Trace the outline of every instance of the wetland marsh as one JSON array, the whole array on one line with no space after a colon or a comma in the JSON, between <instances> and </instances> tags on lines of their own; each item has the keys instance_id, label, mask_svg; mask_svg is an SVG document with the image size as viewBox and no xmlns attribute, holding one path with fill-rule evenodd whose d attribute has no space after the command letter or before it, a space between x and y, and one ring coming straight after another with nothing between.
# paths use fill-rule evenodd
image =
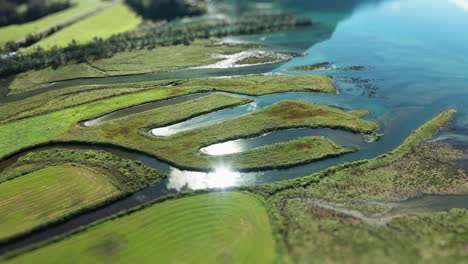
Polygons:
<instances>
[{"instance_id":1,"label":"wetland marsh","mask_svg":"<svg viewBox=\"0 0 468 264\"><path fill-rule=\"evenodd\" d=\"M280 0L267 2L227 0L210 3L206 16L175 20L160 24L147 21L115 39L129 38L126 50L63 65L26 70L0 80L0 187L3 191L0 207L9 212L0 216L0 260L13 263L27 263L31 261L59 263L72 255L77 261L105 263L109 261L243 263L248 259L260 263L307 263L311 258L328 263L409 262L413 263L462 262L466 259L468 173L467 167L468 89L467 9L460 2L377 0L322 1ZM66 43L62 36L80 27L79 23L35 44ZM278 17L278 24L258 23L246 10L260 12L263 17ZM298 15L267 15L278 10ZM154 39L170 43L153 47ZM25 217L31 221L14 224ZM241 28L251 23L251 31ZM97 16L84 24L101 19ZM148 245L155 245L147 255Z\"/></svg>"}]
</instances>

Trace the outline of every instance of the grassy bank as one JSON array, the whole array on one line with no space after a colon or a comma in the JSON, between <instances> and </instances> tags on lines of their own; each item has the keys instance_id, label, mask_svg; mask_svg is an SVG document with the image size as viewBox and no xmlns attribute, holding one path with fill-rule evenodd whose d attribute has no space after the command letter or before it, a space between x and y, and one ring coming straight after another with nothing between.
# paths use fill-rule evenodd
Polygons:
<instances>
[{"instance_id":1,"label":"grassy bank","mask_svg":"<svg viewBox=\"0 0 468 264\"><path fill-rule=\"evenodd\" d=\"M3 222L0 231L0 241L5 241L70 217L86 210L115 199L121 196L141 189L163 178L163 175L148 167L138 162L125 160L115 157L108 153L96 151L58 150L47 150L49 151L33 152L22 158L12 166L0 174L0 196L1 200L0 209L4 212L0 218Z\"/></svg>"},{"instance_id":2,"label":"grassy bank","mask_svg":"<svg viewBox=\"0 0 468 264\"><path fill-rule=\"evenodd\" d=\"M144 91L152 88L151 86L145 87L134 86L130 85L114 85L104 86L98 85L80 86L63 89L53 90L24 98L25 99L7 103L0 104L0 124L8 123L16 120L61 110L95 101L123 95L133 93ZM161 82L161 84L154 82L155 87L159 85L163 86L170 82Z\"/></svg>"},{"instance_id":3,"label":"grassy bank","mask_svg":"<svg viewBox=\"0 0 468 264\"><path fill-rule=\"evenodd\" d=\"M256 190L267 195L283 192L281 196L293 196L296 194L306 194L310 192L309 196L313 196L312 194L322 188L320 186L330 183L330 189L321 193L332 200L337 197L360 192L359 197L357 194L354 198L364 199L371 197L364 194L372 192L379 196L372 198L379 199L389 198L386 194L390 193L383 190L391 184L398 184L395 188L391 186L390 190L394 189L396 193L401 195L401 199L407 198L403 193L401 188L406 187L421 191L420 186L413 183L405 182L403 176L401 183L392 180L387 173L389 167L413 155L425 140L430 139L439 129L447 124L451 121L456 110L449 109L442 112L411 133L403 143L392 151L372 159L358 161L335 166L307 177L263 186ZM457 156L457 152L453 149L441 148L431 153L435 155L433 161L444 155ZM382 186L377 190L365 184L367 182ZM406 175L421 173L424 170L412 172L408 171ZM356 182L355 188L348 188L352 181ZM393 171L394 174L401 174L401 170L397 172ZM424 155L429 158L432 155ZM430 173L425 177L430 177ZM360 177L355 177L355 175L360 175ZM415 154L414 158L419 157ZM436 154L438 150L440 153Z\"/></svg>"},{"instance_id":4,"label":"grassy bank","mask_svg":"<svg viewBox=\"0 0 468 264\"><path fill-rule=\"evenodd\" d=\"M456 210L424 216L408 216L395 218L385 225L379 226L373 226L366 224L355 218L329 210L314 206L306 202L300 201L290 201L284 205L283 212L287 224L285 238L287 242L289 251L294 263L309 263L312 255L315 261L322 263L371 263L382 262L385 258L390 263L438 263L442 262L457 263L468 257L465 239L468 235L468 212L463 210Z\"/></svg>"},{"instance_id":5,"label":"grassy bank","mask_svg":"<svg viewBox=\"0 0 468 264\"><path fill-rule=\"evenodd\" d=\"M119 190L106 179L99 170L68 164L52 166L27 174L17 179L0 184L0 210L3 212L0 217L2 224L0 230L0 241L5 240L15 235L27 232L31 230L63 216L93 205L101 203L108 199L116 197L120 194Z\"/></svg>"},{"instance_id":6,"label":"grassy bank","mask_svg":"<svg viewBox=\"0 0 468 264\"><path fill-rule=\"evenodd\" d=\"M70 17L93 9L98 7L101 1L97 0L79 0L70 1L76 5L70 8L47 16L34 21L18 25L12 25L0 28L0 45L2 45L9 41L13 41L17 39L21 38L38 30L51 26L64 20Z\"/></svg>"},{"instance_id":7,"label":"grassy bank","mask_svg":"<svg viewBox=\"0 0 468 264\"><path fill-rule=\"evenodd\" d=\"M257 148L237 154L224 155L222 159L229 162L230 168L245 168L254 169L285 168L298 165L299 164L305 164L330 157L342 155L351 152L356 151L356 149L344 148L321 136L314 136L310 137L305 137L290 141Z\"/></svg>"},{"instance_id":8,"label":"grassy bank","mask_svg":"<svg viewBox=\"0 0 468 264\"><path fill-rule=\"evenodd\" d=\"M50 166L54 166L62 164L76 164L87 167L99 168L100 170L110 172L103 175L120 190L124 192L133 192L145 188L166 176L145 165L138 161L133 161L120 158L103 151L85 150L73 150L53 149L41 151L28 153L28 155L22 157L12 166L8 168L0 174L0 183L6 181L14 179L28 173Z\"/></svg>"},{"instance_id":9,"label":"grassy bank","mask_svg":"<svg viewBox=\"0 0 468 264\"><path fill-rule=\"evenodd\" d=\"M276 62L289 60L294 57L294 54L280 53L260 53L256 54L253 54L247 57L241 59L236 62L237 65L248 65L261 64L272 63Z\"/></svg>"},{"instance_id":10,"label":"grassy bank","mask_svg":"<svg viewBox=\"0 0 468 264\"><path fill-rule=\"evenodd\" d=\"M128 31L133 29L141 23L142 19L123 3L119 3L90 17L76 23L60 31L33 45L30 49L34 49L39 46L43 48L48 49L54 46L64 47L74 40L81 44L91 41L94 37L107 38L114 34Z\"/></svg>"},{"instance_id":11,"label":"grassy bank","mask_svg":"<svg viewBox=\"0 0 468 264\"><path fill-rule=\"evenodd\" d=\"M198 41L188 46L184 45L178 45L158 48L150 50L144 49L117 53L110 58L106 58L83 63L67 65L54 69L50 67L45 69L28 71L17 75L9 87L11 94L19 93L36 88L42 84L50 83L61 80L90 77L97 77L155 72L169 71L211 64L220 61L213 54L230 54L243 51L252 47L251 45L240 44L238 45L212 45L212 41ZM171 59L164 59L170 54Z\"/></svg>"},{"instance_id":12,"label":"grassy bank","mask_svg":"<svg viewBox=\"0 0 468 264\"><path fill-rule=\"evenodd\" d=\"M112 144L143 151L183 168L206 170L217 164L229 164L234 161L233 168L241 170L252 170L269 164L270 168L282 167L295 164L286 161L281 155L270 156L267 160L259 159L250 160L247 164L234 162L247 160L240 154L233 154L228 157L200 155L200 149L210 145L235 139L257 136L269 132L282 129L307 127L314 128L328 128L343 129L358 133L370 133L378 128L378 124L373 121L365 120L351 113L332 107L299 101L283 101L261 110L219 123L205 126L182 132L163 138L158 138L147 136L147 131L152 128L165 126L183 121L197 113L204 113L207 106L217 103L220 96L211 95L205 99L201 98L193 101L148 111L137 116L130 116L111 121L101 126L89 128L76 126L59 137L65 140ZM284 148L292 152L283 155L296 155L294 162L316 159L333 153L331 144L326 148L319 148L326 153L316 153L310 149L317 146L310 145L306 148L296 148L293 141L289 146L277 145L274 151L280 151ZM307 152L308 156L300 157Z\"/></svg>"},{"instance_id":13,"label":"grassy bank","mask_svg":"<svg viewBox=\"0 0 468 264\"><path fill-rule=\"evenodd\" d=\"M197 78L185 80L168 80L118 84L106 85L92 85L71 87L63 89L45 91L39 94L30 96L22 100L8 103L0 104L0 124L9 122L27 117L60 110L98 100L151 89L168 89L163 86L173 85L173 95L185 93L216 91L223 91L249 95L264 95L273 93L290 92L309 92L336 93L336 88L330 78L326 76L316 75L286 76L272 76L254 75L249 76L226 78ZM150 100L152 92L147 92ZM363 114L367 113L365 110Z\"/></svg>"},{"instance_id":14,"label":"grassy bank","mask_svg":"<svg viewBox=\"0 0 468 264\"><path fill-rule=\"evenodd\" d=\"M12 259L11 263L45 262L52 263L63 263L64 260L72 258L78 262L105 262L111 260L118 260L124 262L158 262L165 263L177 260L186 263L217 263L222 262L241 263L247 261L257 263L270 263L275 259L274 243L271 233L271 229L265 209L260 201L250 195L232 192L225 192L200 195L159 203L126 216L101 223L73 236Z\"/></svg>"},{"instance_id":15,"label":"grassy bank","mask_svg":"<svg viewBox=\"0 0 468 264\"><path fill-rule=\"evenodd\" d=\"M152 101L161 100L173 97L201 91L210 91L214 88L207 87L199 83L191 83L191 81L184 81L177 87L161 87L137 93L129 94L97 101L82 105L69 108L54 112L0 125L0 138L6 138L10 140L0 142L0 158L29 146L38 144L53 140L59 140L61 135L75 125L78 121L94 117L123 108ZM265 83L270 83L270 85L259 89L249 81L243 82L243 77L236 78L228 80L239 82L238 86L229 88L230 91L248 94L266 94L274 92L285 92L290 89L288 85L274 85L275 79L284 77L276 76L258 76L257 78ZM326 92L329 88L316 83L315 78L324 78L322 77L305 76L301 78L296 79L303 83L302 89L299 84L293 87L298 90L308 91L307 87L313 84L319 91L321 87ZM139 87L143 89L146 87L155 88L155 82L137 84L127 85L134 88ZM65 104L66 100L62 101L57 99L57 103L52 106L60 109L75 104L72 102ZM208 83L212 80L219 80L217 79L193 79L194 82L203 82ZM38 103L38 107L43 111L47 111L42 104ZM16 107L14 103L8 105L13 108ZM216 90L228 89L223 87ZM43 97L40 101L48 99ZM312 84L307 85L308 81ZM21 104L20 100L17 104Z\"/></svg>"}]
</instances>

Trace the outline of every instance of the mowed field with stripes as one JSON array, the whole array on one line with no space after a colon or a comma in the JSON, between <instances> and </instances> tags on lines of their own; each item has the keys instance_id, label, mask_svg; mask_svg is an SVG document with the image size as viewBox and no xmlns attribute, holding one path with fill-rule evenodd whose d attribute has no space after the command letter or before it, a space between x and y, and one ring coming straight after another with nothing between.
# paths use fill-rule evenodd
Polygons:
<instances>
[{"instance_id":1,"label":"mowed field with stripes","mask_svg":"<svg viewBox=\"0 0 468 264\"><path fill-rule=\"evenodd\" d=\"M123 263L173 263L174 259L179 263L270 263L274 261L275 251L273 236L267 213L261 201L251 195L238 192L219 192L199 195L167 201L150 206L125 216L106 221L70 237L12 259L10 263L62 263L66 259L73 263L109 263L115 261Z\"/></svg>"},{"instance_id":2,"label":"mowed field with stripes","mask_svg":"<svg viewBox=\"0 0 468 264\"><path fill-rule=\"evenodd\" d=\"M119 189L115 186L104 176L102 172L92 168L77 165L63 164L44 168L2 183L0 183L0 227L0 241L4 240L16 235L27 232L40 226L78 211L82 209L102 202L108 199L118 196L120 193Z\"/></svg>"}]
</instances>

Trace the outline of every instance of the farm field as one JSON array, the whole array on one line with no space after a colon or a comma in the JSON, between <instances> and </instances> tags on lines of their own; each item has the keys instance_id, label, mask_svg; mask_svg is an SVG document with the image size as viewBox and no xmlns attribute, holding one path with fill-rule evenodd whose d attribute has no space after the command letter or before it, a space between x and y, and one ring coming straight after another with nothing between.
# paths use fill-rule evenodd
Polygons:
<instances>
[{"instance_id":1,"label":"farm field","mask_svg":"<svg viewBox=\"0 0 468 264\"><path fill-rule=\"evenodd\" d=\"M43 48L48 49L54 46L63 47L68 45L73 40L80 44L87 43L96 37L105 39L114 34L125 32L134 29L142 21L140 17L132 11L129 7L122 3L118 3L113 6L63 29L58 32L31 46L30 49L34 49L39 46Z\"/></svg>"},{"instance_id":2,"label":"farm field","mask_svg":"<svg viewBox=\"0 0 468 264\"><path fill-rule=\"evenodd\" d=\"M219 193L203 194L155 204L122 217L106 221L89 228L75 235L13 259L10 263L27 263L31 261L54 263L60 263L65 259L72 259L77 262L106 262L112 259L127 262L144 262L153 261L166 263L172 260L177 259L185 263L214 263L228 261L234 263L249 261L257 263L271 263L275 258L275 245L266 211L262 203L256 198L248 194L233 192L223 192Z\"/></svg>"},{"instance_id":3,"label":"farm field","mask_svg":"<svg viewBox=\"0 0 468 264\"><path fill-rule=\"evenodd\" d=\"M0 240L8 239L11 236L23 233L75 212L119 195L121 191L108 180L103 171L70 164L62 164L64 165L53 166L38 170L12 180L0 184L0 208L3 212L0 217L1 221L0 232Z\"/></svg>"},{"instance_id":4,"label":"farm field","mask_svg":"<svg viewBox=\"0 0 468 264\"><path fill-rule=\"evenodd\" d=\"M81 0L79 1L75 0L71 2L76 4L69 9L64 10L47 16L34 21L18 25L12 25L0 28L0 45L5 43L9 41L13 41L17 39L21 38L38 30L48 27L52 26L57 23L72 16L76 15L80 13L95 9L100 5L101 1L99 0Z\"/></svg>"},{"instance_id":5,"label":"farm field","mask_svg":"<svg viewBox=\"0 0 468 264\"><path fill-rule=\"evenodd\" d=\"M75 215L105 204L129 194L145 188L163 179L165 175L135 161L123 159L102 151L53 149L31 152L27 155L18 158L14 165L2 170L0 174L0 189L2 190L0 208L4 209L6 213L2 214L1 242L4 242L36 230L48 225L66 220Z\"/></svg>"}]
</instances>

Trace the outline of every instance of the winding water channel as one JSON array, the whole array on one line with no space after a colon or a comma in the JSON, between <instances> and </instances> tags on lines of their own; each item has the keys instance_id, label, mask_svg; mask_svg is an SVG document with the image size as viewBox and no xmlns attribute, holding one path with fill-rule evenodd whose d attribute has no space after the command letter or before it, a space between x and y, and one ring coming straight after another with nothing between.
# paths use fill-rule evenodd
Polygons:
<instances>
[{"instance_id":1,"label":"winding water channel","mask_svg":"<svg viewBox=\"0 0 468 264\"><path fill-rule=\"evenodd\" d=\"M412 131L443 109L454 106L459 112L451 130L440 134L438 138L468 143L468 75L466 70L468 63L468 9L457 5L455 1L419 0L407 1L387 0L352 1L345 5L342 1L329 1L321 6L313 1L276 1L311 18L319 24L314 28L231 39L268 44L276 50L306 52L305 56L295 58L288 62L231 69L203 69L98 78L66 80L50 84L46 87L22 94L9 96L0 91L0 103L15 101L50 90L80 85L121 83L153 80L228 76L263 73L292 74L310 74L310 72L288 72L289 67L322 62L332 62L337 68L315 72L333 76L340 92L336 95L307 93L285 93L254 97L255 103L227 109L200 116L166 128L156 128L151 132L157 136L165 136L189 129L236 117L265 107L285 99L294 99L331 105L348 109L368 109L371 113L368 118L378 120L384 134L382 139L372 144L366 143L360 135L328 129L306 129L282 130L249 139L240 139L213 145L201 150L213 155L232 153L311 135L323 135L342 145L359 147L360 151L287 169L244 173L231 171L228 165L215 167L212 172L202 172L182 170L145 154L115 147L70 144L45 146L23 152L0 162L0 170L12 164L16 159L30 151L57 147L77 149L94 149L108 151L120 157L136 160L167 174L168 178L155 185L108 205L8 244L0 246L0 254L61 234L166 194L186 189L220 188L268 183L307 175L340 163L374 157L398 146ZM452 196L424 196L395 205L390 213L399 214L415 210L432 208L436 211L467 207L467 197L462 195ZM129 114L198 98L202 93L159 102L150 103L109 114L83 124L90 126L103 124L110 119L122 117ZM365 66L363 70L353 71L342 69L357 65Z\"/></svg>"}]
</instances>

